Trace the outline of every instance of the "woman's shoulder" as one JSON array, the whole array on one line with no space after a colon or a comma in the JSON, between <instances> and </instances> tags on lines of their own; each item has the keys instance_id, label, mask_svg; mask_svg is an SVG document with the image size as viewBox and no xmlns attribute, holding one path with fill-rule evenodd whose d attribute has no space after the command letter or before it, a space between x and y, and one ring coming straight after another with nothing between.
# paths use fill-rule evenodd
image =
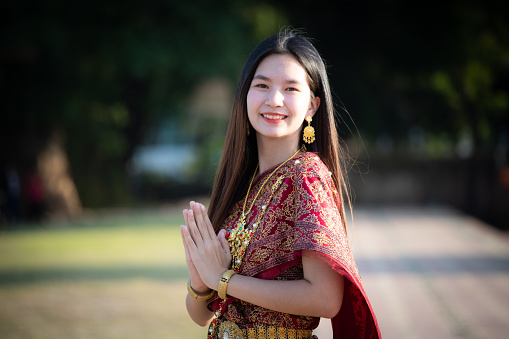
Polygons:
<instances>
[{"instance_id":1,"label":"woman's shoulder","mask_svg":"<svg viewBox=\"0 0 509 339\"><path fill-rule=\"evenodd\" d=\"M295 161L295 173L301 175L309 177L314 177L325 178L331 175L329 170L318 154L311 152L304 152L299 155Z\"/></svg>"}]
</instances>

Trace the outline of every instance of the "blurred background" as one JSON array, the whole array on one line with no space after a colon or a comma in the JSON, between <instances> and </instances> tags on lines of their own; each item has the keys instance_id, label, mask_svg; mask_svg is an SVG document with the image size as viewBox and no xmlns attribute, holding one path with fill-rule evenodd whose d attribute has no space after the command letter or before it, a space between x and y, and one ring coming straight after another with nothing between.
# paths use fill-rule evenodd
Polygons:
<instances>
[{"instance_id":1,"label":"blurred background","mask_svg":"<svg viewBox=\"0 0 509 339\"><path fill-rule=\"evenodd\" d=\"M36 314L51 314L48 298L56 285L66 293L91 301L90 295L120 293L118 281L127 279L130 284L121 299L139 289L157 291L153 281L179 285L186 276L177 230L183 201L209 194L220 155L236 84L246 57L259 42L284 27L303 28L326 60L337 107L339 131L352 157L349 175L357 206L378 211L386 206L423 207L425 216L435 206L446 206L462 216L470 216L504 236L509 228L509 6L506 1L299 1L256 1L230 0L204 1L147 0L143 1L4 1L0 6L0 85L3 101L0 117L0 292L13 303L0 309L0 333L4 338L97 337L103 331L88 332L75 324L66 334L48 332L40 337L28 330L44 323ZM29 314L37 318L26 328L15 320ZM161 285L159 299L167 297L168 285ZM122 330L103 337L128 337ZM508 255L503 254L502 273L506 273ZM185 313L180 303L175 314ZM92 328L93 318L83 328ZM38 307L48 310L29 313ZM172 326L172 333L184 333Z\"/></svg>"}]
</instances>

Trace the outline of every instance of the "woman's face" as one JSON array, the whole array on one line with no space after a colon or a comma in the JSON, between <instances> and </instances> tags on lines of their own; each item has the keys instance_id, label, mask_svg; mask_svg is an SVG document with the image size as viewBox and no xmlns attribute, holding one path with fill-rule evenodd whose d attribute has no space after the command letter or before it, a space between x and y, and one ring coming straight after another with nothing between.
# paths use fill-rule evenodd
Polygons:
<instances>
[{"instance_id":1,"label":"woman's face","mask_svg":"<svg viewBox=\"0 0 509 339\"><path fill-rule=\"evenodd\" d=\"M256 132L258 140L283 140L294 143L298 146L301 128L306 116L313 116L320 104L320 98L313 98L307 81L307 73L298 61L290 54L272 54L263 59L257 68L247 95L247 107L249 120Z\"/></svg>"}]
</instances>

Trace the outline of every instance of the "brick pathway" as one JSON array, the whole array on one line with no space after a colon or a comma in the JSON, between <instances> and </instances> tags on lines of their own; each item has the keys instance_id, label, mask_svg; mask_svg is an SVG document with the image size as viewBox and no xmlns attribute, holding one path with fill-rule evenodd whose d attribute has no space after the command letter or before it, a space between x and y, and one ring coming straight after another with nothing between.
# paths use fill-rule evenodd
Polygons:
<instances>
[{"instance_id":1,"label":"brick pathway","mask_svg":"<svg viewBox=\"0 0 509 339\"><path fill-rule=\"evenodd\" d=\"M355 225L353 231L352 248L367 292L378 319L383 339L489 339L509 338L509 234L495 230L476 219L452 210L437 207L415 208L369 208L355 207ZM330 321L324 319L316 334L321 339L330 339Z\"/></svg>"}]
</instances>

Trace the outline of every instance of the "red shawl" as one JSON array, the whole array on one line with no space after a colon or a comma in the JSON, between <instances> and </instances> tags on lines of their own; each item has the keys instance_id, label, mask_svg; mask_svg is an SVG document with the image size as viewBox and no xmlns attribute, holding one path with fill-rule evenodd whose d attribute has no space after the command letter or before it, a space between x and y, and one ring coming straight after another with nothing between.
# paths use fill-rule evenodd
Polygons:
<instances>
[{"instance_id":1,"label":"red shawl","mask_svg":"<svg viewBox=\"0 0 509 339\"><path fill-rule=\"evenodd\" d=\"M290 280L303 278L302 263L301 257L304 250L315 259L325 262L345 277L344 295L341 310L332 320L333 338L381 338L376 319L362 285L361 279L349 247L348 240L339 213L339 198L329 171L316 154L309 152L298 155L274 173L262 190L247 220L250 229L263 208L268 208L248 247L239 274L266 279ZM304 329L313 329L318 326L319 318L293 315L272 311L231 297L226 303L230 304L222 316L237 323L241 329L256 323ZM234 207L231 215L225 222L224 227L228 230L235 226L241 214L243 200ZM264 180L275 168L263 173L255 180L246 205L251 206L252 201ZM272 184L281 176L285 176L282 184L270 199ZM214 298L209 305L210 310L217 310L220 298Z\"/></svg>"}]
</instances>

